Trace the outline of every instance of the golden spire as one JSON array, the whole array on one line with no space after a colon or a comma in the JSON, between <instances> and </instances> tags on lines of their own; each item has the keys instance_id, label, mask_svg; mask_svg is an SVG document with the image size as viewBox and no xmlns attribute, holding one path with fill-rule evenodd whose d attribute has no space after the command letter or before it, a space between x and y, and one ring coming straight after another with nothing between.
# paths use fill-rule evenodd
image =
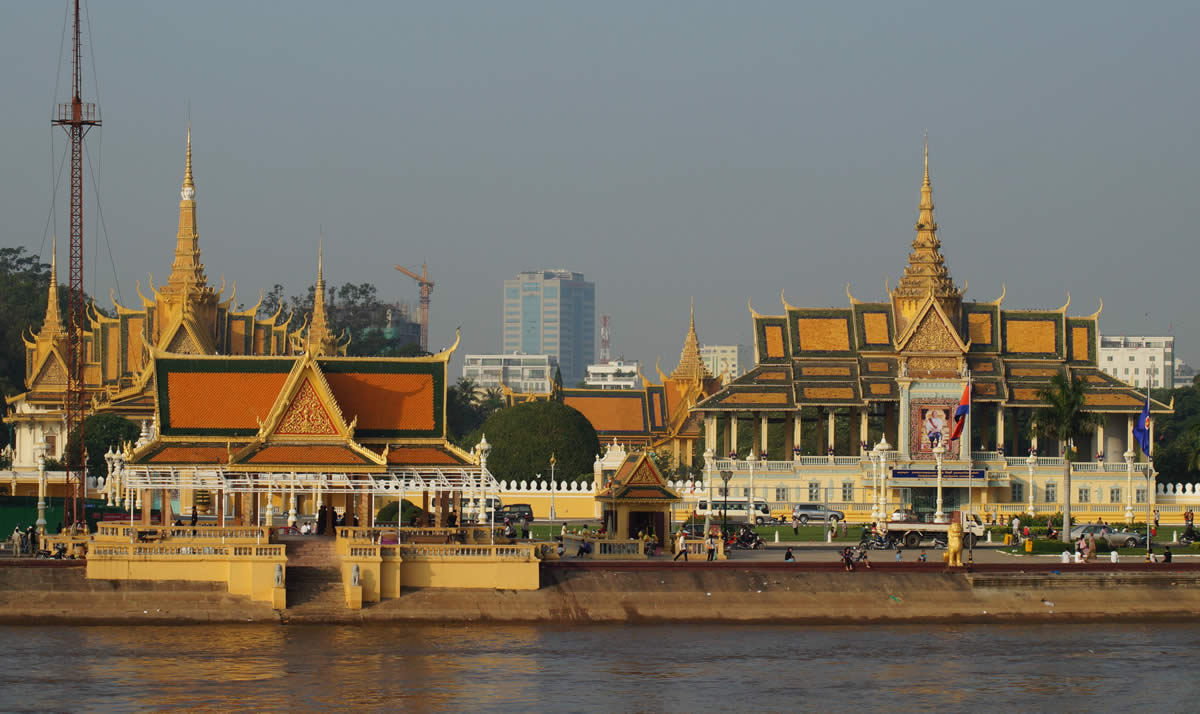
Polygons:
<instances>
[{"instance_id":1,"label":"golden spire","mask_svg":"<svg viewBox=\"0 0 1200 714\"><path fill-rule=\"evenodd\" d=\"M962 292L954 283L940 251L940 240L937 234L938 227L934 215L928 155L928 140L927 135L924 144L924 173L920 192L919 215L915 228L916 234L904 273L892 294L893 302L897 318L897 330L901 331L916 314L929 296L935 298L953 322L957 323Z\"/></svg>"},{"instance_id":2,"label":"golden spire","mask_svg":"<svg viewBox=\"0 0 1200 714\"><path fill-rule=\"evenodd\" d=\"M672 379L696 379L711 378L712 376L701 358L698 339L695 327L694 312L694 297L691 303L689 328L681 354L680 362L674 371L670 375Z\"/></svg>"},{"instance_id":3,"label":"golden spire","mask_svg":"<svg viewBox=\"0 0 1200 714\"><path fill-rule=\"evenodd\" d=\"M319 241L317 278L314 293L314 301L312 317L309 327L306 342L306 349L314 356L337 355L337 340L329 330L326 312L325 295L325 282L323 276L323 237Z\"/></svg>"},{"instance_id":4,"label":"golden spire","mask_svg":"<svg viewBox=\"0 0 1200 714\"><path fill-rule=\"evenodd\" d=\"M931 292L936 297L961 297L961 292L953 283L940 250L940 240L937 235L937 225L935 220L928 157L928 141L926 137L924 148L924 174L920 193L919 216L915 227L917 235L912 243L912 249L904 275L899 281L895 294L902 296L923 297Z\"/></svg>"},{"instance_id":5,"label":"golden spire","mask_svg":"<svg viewBox=\"0 0 1200 714\"><path fill-rule=\"evenodd\" d=\"M65 334L60 314L56 265L56 236L52 236L52 243L51 268L45 319L39 336L52 337Z\"/></svg>"},{"instance_id":6,"label":"golden spire","mask_svg":"<svg viewBox=\"0 0 1200 714\"><path fill-rule=\"evenodd\" d=\"M190 129L189 122L187 133L187 142L184 180L182 185L177 240L171 274L167 282L166 290L183 294L207 287L207 279L200 258L195 201L195 190L192 171Z\"/></svg>"}]
</instances>

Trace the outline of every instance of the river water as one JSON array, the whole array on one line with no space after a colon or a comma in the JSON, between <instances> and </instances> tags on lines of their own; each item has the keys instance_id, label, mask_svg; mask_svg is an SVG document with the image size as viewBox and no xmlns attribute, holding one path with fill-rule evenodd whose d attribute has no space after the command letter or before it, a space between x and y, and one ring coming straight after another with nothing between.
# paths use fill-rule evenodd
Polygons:
<instances>
[{"instance_id":1,"label":"river water","mask_svg":"<svg viewBox=\"0 0 1200 714\"><path fill-rule=\"evenodd\" d=\"M918 710L997 711L1178 711L1196 709L1196 658L1200 648L1200 624L1150 625L780 627L689 625L568 627L545 626L372 626L0 627L0 709L7 711L135 711L175 709L218 711L538 711L623 712Z\"/></svg>"}]
</instances>

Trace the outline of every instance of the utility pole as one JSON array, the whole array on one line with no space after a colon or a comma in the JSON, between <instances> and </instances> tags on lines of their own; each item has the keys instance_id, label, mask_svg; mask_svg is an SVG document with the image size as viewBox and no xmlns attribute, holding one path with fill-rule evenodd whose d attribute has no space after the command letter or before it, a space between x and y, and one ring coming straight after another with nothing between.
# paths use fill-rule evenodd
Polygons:
<instances>
[{"instance_id":1,"label":"utility pole","mask_svg":"<svg viewBox=\"0 0 1200 714\"><path fill-rule=\"evenodd\" d=\"M74 0L74 18L72 32L72 95L70 103L59 103L51 125L63 127L71 141L71 173L69 215L69 282L67 316L67 368L66 415L67 441L73 431L79 434L77 458L80 465L77 481L73 484L64 518L70 524L83 519L87 457L83 436L84 413L86 401L83 379L84 356L82 339L85 317L83 282L83 139L90 129L101 124L99 112L95 104L82 102L80 1ZM65 460L69 463L72 456L64 451Z\"/></svg>"}]
</instances>

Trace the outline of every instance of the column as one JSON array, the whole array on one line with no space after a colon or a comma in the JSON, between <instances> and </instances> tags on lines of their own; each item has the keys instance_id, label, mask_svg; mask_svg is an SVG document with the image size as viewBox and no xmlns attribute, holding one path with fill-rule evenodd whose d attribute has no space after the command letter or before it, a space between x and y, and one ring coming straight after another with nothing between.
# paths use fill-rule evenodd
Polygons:
<instances>
[{"instance_id":1,"label":"column","mask_svg":"<svg viewBox=\"0 0 1200 714\"><path fill-rule=\"evenodd\" d=\"M1101 422L1097 427L1095 439L1096 445L1094 450L1098 453L1102 453L1105 455L1100 461L1108 461L1108 455L1105 448L1105 423Z\"/></svg>"},{"instance_id":2,"label":"column","mask_svg":"<svg viewBox=\"0 0 1200 714\"><path fill-rule=\"evenodd\" d=\"M716 416L710 412L705 414L705 435L704 450L711 451L715 454L719 454L719 448L717 444L717 421Z\"/></svg>"},{"instance_id":3,"label":"column","mask_svg":"<svg viewBox=\"0 0 1200 714\"><path fill-rule=\"evenodd\" d=\"M869 415L870 407L868 406L858 408L860 420L859 441L859 447L857 454L861 456L865 455L864 448L869 448L870 443L869 434ZM868 447L863 447L864 443Z\"/></svg>"},{"instance_id":4,"label":"column","mask_svg":"<svg viewBox=\"0 0 1200 714\"><path fill-rule=\"evenodd\" d=\"M827 447L831 448L835 446L835 416L836 408L830 407L827 411Z\"/></svg>"},{"instance_id":5,"label":"column","mask_svg":"<svg viewBox=\"0 0 1200 714\"><path fill-rule=\"evenodd\" d=\"M217 503L216 521L219 525L223 523L225 510L225 497L223 489L219 489L216 493Z\"/></svg>"},{"instance_id":6,"label":"column","mask_svg":"<svg viewBox=\"0 0 1200 714\"><path fill-rule=\"evenodd\" d=\"M730 454L737 454L738 448L738 412L730 412Z\"/></svg>"},{"instance_id":7,"label":"column","mask_svg":"<svg viewBox=\"0 0 1200 714\"><path fill-rule=\"evenodd\" d=\"M1151 453L1153 453L1153 446L1155 442L1155 419L1153 417L1149 421L1149 440L1151 447ZM1143 455L1143 458L1148 461L1152 458L1148 455Z\"/></svg>"},{"instance_id":8,"label":"column","mask_svg":"<svg viewBox=\"0 0 1200 714\"><path fill-rule=\"evenodd\" d=\"M793 453L795 453L795 447L802 446L802 422L801 409L798 405L792 415L792 439Z\"/></svg>"},{"instance_id":9,"label":"column","mask_svg":"<svg viewBox=\"0 0 1200 714\"><path fill-rule=\"evenodd\" d=\"M908 457L911 449L908 424L910 412L910 385L907 380L903 381L897 381L900 392L900 400L898 418L896 419L897 429L896 447L904 459Z\"/></svg>"},{"instance_id":10,"label":"column","mask_svg":"<svg viewBox=\"0 0 1200 714\"><path fill-rule=\"evenodd\" d=\"M142 505L141 515L140 524L147 526L151 525L152 496L153 491L149 489L142 489L140 493Z\"/></svg>"},{"instance_id":11,"label":"column","mask_svg":"<svg viewBox=\"0 0 1200 714\"><path fill-rule=\"evenodd\" d=\"M422 515L421 517L422 521L421 525L426 526L430 525L428 519L430 503L429 492L426 490L422 492Z\"/></svg>"},{"instance_id":12,"label":"column","mask_svg":"<svg viewBox=\"0 0 1200 714\"><path fill-rule=\"evenodd\" d=\"M1006 442L1005 425L1005 408L998 402L996 410L996 445L998 449L1004 447L1005 453L1008 453Z\"/></svg>"},{"instance_id":13,"label":"column","mask_svg":"<svg viewBox=\"0 0 1200 714\"><path fill-rule=\"evenodd\" d=\"M760 412L760 440L761 442L759 452L760 454L764 454L768 452L768 427L769 421L767 412Z\"/></svg>"},{"instance_id":14,"label":"column","mask_svg":"<svg viewBox=\"0 0 1200 714\"><path fill-rule=\"evenodd\" d=\"M164 526L170 526L174 520L171 502L171 493L170 489L163 489L162 493L161 524Z\"/></svg>"},{"instance_id":15,"label":"column","mask_svg":"<svg viewBox=\"0 0 1200 714\"><path fill-rule=\"evenodd\" d=\"M1126 451L1132 451L1137 454L1133 433L1136 418L1136 416L1130 413L1127 417L1127 426Z\"/></svg>"}]
</instances>

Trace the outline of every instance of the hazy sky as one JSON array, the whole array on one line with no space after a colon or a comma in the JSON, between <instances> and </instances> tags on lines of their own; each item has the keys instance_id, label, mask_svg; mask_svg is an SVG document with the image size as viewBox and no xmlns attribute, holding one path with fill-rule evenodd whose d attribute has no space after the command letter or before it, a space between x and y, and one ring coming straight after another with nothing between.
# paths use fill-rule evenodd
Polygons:
<instances>
[{"instance_id":1,"label":"hazy sky","mask_svg":"<svg viewBox=\"0 0 1200 714\"><path fill-rule=\"evenodd\" d=\"M845 283L860 300L881 300L903 271L917 213L923 132L929 131L936 212L948 265L969 299L993 300L1007 283L1007 307L1058 308L1071 293L1070 314L1091 314L1103 297L1103 334L1176 334L1178 356L1199 363L1195 228L1200 4L1163 2L848 3L752 2L164 2L89 2L98 95L89 70L85 101L99 98L105 126L88 140L117 274L103 245L95 263L97 214L89 200L86 285L103 297L119 282L126 304L135 304L135 280L165 281L171 262L190 101L201 247L210 280L237 282L240 302L277 282L298 293L313 280L318 226L325 227L327 281L374 282L385 299L416 301L417 285L391 268L427 262L434 281L431 347L448 346L458 325L464 330L461 353L499 350L502 281L524 269L561 268L584 272L596 285L597 310L613 315L613 354L674 368L686 329L689 297L694 295L702 343L751 342L748 298L761 313L780 313L780 289L795 306L846 306ZM48 255L52 162L62 157L63 133L47 126L53 103L68 99L69 73L56 90L65 1L0 4L0 242ZM60 237L66 234L65 197L55 217Z\"/></svg>"}]
</instances>

